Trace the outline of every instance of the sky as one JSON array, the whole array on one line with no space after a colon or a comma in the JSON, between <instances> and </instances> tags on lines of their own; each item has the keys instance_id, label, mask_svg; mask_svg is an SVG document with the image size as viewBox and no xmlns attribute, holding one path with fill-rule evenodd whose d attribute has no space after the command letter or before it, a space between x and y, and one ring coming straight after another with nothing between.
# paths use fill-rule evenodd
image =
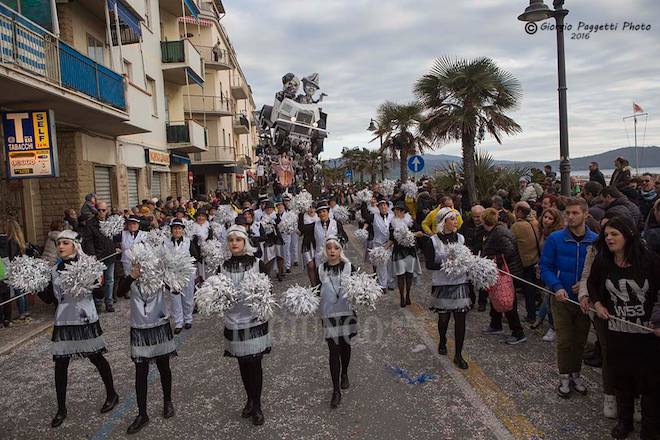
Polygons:
<instances>
[{"instance_id":1,"label":"sky","mask_svg":"<svg viewBox=\"0 0 660 440\"><path fill-rule=\"evenodd\" d=\"M415 99L412 90L415 81L430 70L436 58L445 56L468 59L489 57L519 80L524 91L520 106L510 114L523 128L522 134L503 138L502 145L487 137L480 147L502 160L553 160L559 157L556 31L540 28L531 36L517 17L530 2L525 0L223 0L227 13L222 22L227 30L258 107L272 105L275 93L281 89L281 76L291 71L301 78L318 71L322 91L327 94L322 106L328 117L329 134L321 158L339 157L342 147L378 147L367 128L379 105L387 100L405 104ZM565 32L570 157L578 157L633 145L633 123L623 123L622 117L632 114L632 101L637 103L650 115L638 121L638 145L660 145L660 3L656 0L567 0L565 6L570 11L565 22L573 27ZM591 32L586 40L579 22L589 25L619 24L617 30ZM460 154L460 143L450 143L436 148L435 153ZM624 30L625 22L651 27L646 30ZM543 23L553 24L553 18Z\"/></svg>"}]
</instances>

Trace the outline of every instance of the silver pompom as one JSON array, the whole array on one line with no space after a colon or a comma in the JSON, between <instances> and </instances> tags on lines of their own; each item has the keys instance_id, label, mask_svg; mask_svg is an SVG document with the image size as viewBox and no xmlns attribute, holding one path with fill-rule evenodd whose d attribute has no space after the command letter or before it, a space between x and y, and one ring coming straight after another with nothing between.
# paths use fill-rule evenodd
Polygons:
<instances>
[{"instance_id":1,"label":"silver pompom","mask_svg":"<svg viewBox=\"0 0 660 440\"><path fill-rule=\"evenodd\" d=\"M146 297L150 297L162 291L164 287L163 273L158 254L158 246L153 246L147 242L135 244L126 252L131 264L136 264L140 266L140 276L137 281L142 292Z\"/></svg>"},{"instance_id":2,"label":"silver pompom","mask_svg":"<svg viewBox=\"0 0 660 440\"><path fill-rule=\"evenodd\" d=\"M364 188L366 189L361 190L356 193L356 199L360 201L360 202L364 202L369 203L373 197L373 192L368 189Z\"/></svg>"},{"instance_id":3,"label":"silver pompom","mask_svg":"<svg viewBox=\"0 0 660 440\"><path fill-rule=\"evenodd\" d=\"M287 289L284 293L284 306L292 313L296 315L303 315L315 313L318 308L320 302L319 291L319 287L303 287L297 284Z\"/></svg>"},{"instance_id":4,"label":"silver pompom","mask_svg":"<svg viewBox=\"0 0 660 440\"><path fill-rule=\"evenodd\" d=\"M273 316L274 310L278 305L273 294L272 284L270 278L265 274L260 273L256 274L252 273L248 273L243 280L245 292L244 300L251 309L253 317L260 321L267 321Z\"/></svg>"},{"instance_id":5,"label":"silver pompom","mask_svg":"<svg viewBox=\"0 0 660 440\"><path fill-rule=\"evenodd\" d=\"M275 223L274 218L271 217L265 214L264 214L261 219L260 224L263 228L266 235L271 234L275 232Z\"/></svg>"},{"instance_id":6,"label":"silver pompom","mask_svg":"<svg viewBox=\"0 0 660 440\"><path fill-rule=\"evenodd\" d=\"M165 228L157 228L149 231L147 235L146 242L150 245L154 247L158 247L162 245L170 236L165 232Z\"/></svg>"},{"instance_id":7,"label":"silver pompom","mask_svg":"<svg viewBox=\"0 0 660 440\"><path fill-rule=\"evenodd\" d=\"M208 240L200 244L201 255L206 265L206 274L214 274L222 263L231 257L231 255L228 251L227 247L223 242L216 240Z\"/></svg>"},{"instance_id":8,"label":"silver pompom","mask_svg":"<svg viewBox=\"0 0 660 440\"><path fill-rule=\"evenodd\" d=\"M172 249L163 246L158 249L159 259L162 266L163 280L172 292L181 292L188 284L196 272L195 259L188 255L185 250L176 248Z\"/></svg>"},{"instance_id":9,"label":"silver pompom","mask_svg":"<svg viewBox=\"0 0 660 440\"><path fill-rule=\"evenodd\" d=\"M193 228L193 227L195 223L193 220L187 218L183 218L182 221L183 222L185 226L184 231L184 236L192 240L192 239L195 234L195 229L197 228Z\"/></svg>"},{"instance_id":10,"label":"silver pompom","mask_svg":"<svg viewBox=\"0 0 660 440\"><path fill-rule=\"evenodd\" d=\"M359 270L351 275L343 277L341 281L343 297L347 299L351 305L357 308L362 308L370 310L375 310L376 301L383 295L383 290L378 284L375 274L367 274Z\"/></svg>"},{"instance_id":11,"label":"silver pompom","mask_svg":"<svg viewBox=\"0 0 660 440\"><path fill-rule=\"evenodd\" d=\"M99 262L95 257L84 254L80 254L77 261L67 262L64 269L59 272L58 284L64 294L75 297L79 297L89 294L95 289L101 285L99 281L106 267L103 263Z\"/></svg>"},{"instance_id":12,"label":"silver pompom","mask_svg":"<svg viewBox=\"0 0 660 440\"><path fill-rule=\"evenodd\" d=\"M355 218L357 224L366 222L362 216L361 211L359 208L357 211L356 209Z\"/></svg>"},{"instance_id":13,"label":"silver pompom","mask_svg":"<svg viewBox=\"0 0 660 440\"><path fill-rule=\"evenodd\" d=\"M125 217L118 215L112 215L104 221L99 222L99 227L102 234L107 238L111 238L117 235L121 234L124 229L125 223Z\"/></svg>"},{"instance_id":14,"label":"silver pompom","mask_svg":"<svg viewBox=\"0 0 660 440\"><path fill-rule=\"evenodd\" d=\"M401 189L405 195L407 197L416 198L418 191L418 189L416 183L412 182L406 182L401 185Z\"/></svg>"},{"instance_id":15,"label":"silver pompom","mask_svg":"<svg viewBox=\"0 0 660 440\"><path fill-rule=\"evenodd\" d=\"M210 221L210 228L212 231L214 240L222 240L225 238L226 230L225 225L216 221L212 221L211 223Z\"/></svg>"},{"instance_id":16,"label":"silver pompom","mask_svg":"<svg viewBox=\"0 0 660 440\"><path fill-rule=\"evenodd\" d=\"M410 231L407 227L403 227L395 229L394 228L393 235L398 244L404 247L414 247L416 244L416 239L414 233Z\"/></svg>"},{"instance_id":17,"label":"silver pompom","mask_svg":"<svg viewBox=\"0 0 660 440\"><path fill-rule=\"evenodd\" d=\"M385 179L380 183L380 187L384 195L389 197L393 194L396 183L394 180L389 179Z\"/></svg>"},{"instance_id":18,"label":"silver pompom","mask_svg":"<svg viewBox=\"0 0 660 440\"><path fill-rule=\"evenodd\" d=\"M386 249L382 246L378 246L368 251L369 255L369 261L375 266L377 266L389 262L392 254L392 249Z\"/></svg>"},{"instance_id":19,"label":"silver pompom","mask_svg":"<svg viewBox=\"0 0 660 440\"><path fill-rule=\"evenodd\" d=\"M473 284L475 289L479 290L491 288L497 281L498 275L498 271L496 263L494 260L487 258L474 256L472 263L468 270L468 277Z\"/></svg>"},{"instance_id":20,"label":"silver pompom","mask_svg":"<svg viewBox=\"0 0 660 440\"><path fill-rule=\"evenodd\" d=\"M301 213L305 212L308 208L312 206L313 202L313 198L311 194L304 190L297 195L292 198L291 203L291 208L297 213Z\"/></svg>"},{"instance_id":21,"label":"silver pompom","mask_svg":"<svg viewBox=\"0 0 660 440\"><path fill-rule=\"evenodd\" d=\"M470 250L465 245L457 243L451 243L446 246L446 256L442 263L442 270L451 276L467 274L468 268L473 264L474 256Z\"/></svg>"},{"instance_id":22,"label":"silver pompom","mask_svg":"<svg viewBox=\"0 0 660 440\"><path fill-rule=\"evenodd\" d=\"M237 295L233 283L230 278L223 274L209 276L202 285L196 292L196 303L200 314L207 316L216 315L221 316L235 304L237 300Z\"/></svg>"},{"instance_id":23,"label":"silver pompom","mask_svg":"<svg viewBox=\"0 0 660 440\"><path fill-rule=\"evenodd\" d=\"M290 234L295 233L298 229L298 217L296 213L292 211L287 211L282 214L280 222L278 226L280 233L285 234Z\"/></svg>"},{"instance_id":24,"label":"silver pompom","mask_svg":"<svg viewBox=\"0 0 660 440\"><path fill-rule=\"evenodd\" d=\"M335 220L339 221L340 223L344 224L348 223L350 218L350 214L347 208L346 207L337 205L333 210L333 215Z\"/></svg>"},{"instance_id":25,"label":"silver pompom","mask_svg":"<svg viewBox=\"0 0 660 440\"><path fill-rule=\"evenodd\" d=\"M237 214L233 208L229 205L220 205L217 210L214 221L220 223L224 225L232 225L237 217Z\"/></svg>"},{"instance_id":26,"label":"silver pompom","mask_svg":"<svg viewBox=\"0 0 660 440\"><path fill-rule=\"evenodd\" d=\"M363 243L366 243L368 239L368 231L365 229L356 229L353 234L355 238L359 241Z\"/></svg>"},{"instance_id":27,"label":"silver pompom","mask_svg":"<svg viewBox=\"0 0 660 440\"><path fill-rule=\"evenodd\" d=\"M35 293L43 291L48 286L51 279L51 268L46 260L30 257L25 256L19 256L10 261L7 268L7 277L5 281L13 288L24 292Z\"/></svg>"}]
</instances>

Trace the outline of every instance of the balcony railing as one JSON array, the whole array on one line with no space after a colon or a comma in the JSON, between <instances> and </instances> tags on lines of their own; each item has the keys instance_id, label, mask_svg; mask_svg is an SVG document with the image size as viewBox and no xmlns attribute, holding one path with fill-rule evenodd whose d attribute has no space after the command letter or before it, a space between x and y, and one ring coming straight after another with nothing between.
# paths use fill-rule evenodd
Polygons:
<instances>
[{"instance_id":1,"label":"balcony railing","mask_svg":"<svg viewBox=\"0 0 660 440\"><path fill-rule=\"evenodd\" d=\"M162 63L172 63L185 62L184 40L178 40L176 41L161 41L161 47Z\"/></svg>"},{"instance_id":2,"label":"balcony railing","mask_svg":"<svg viewBox=\"0 0 660 440\"><path fill-rule=\"evenodd\" d=\"M249 129L250 126L248 118L245 114L239 113L241 114L236 114L234 117L234 125L239 125Z\"/></svg>"},{"instance_id":3,"label":"balcony railing","mask_svg":"<svg viewBox=\"0 0 660 440\"><path fill-rule=\"evenodd\" d=\"M193 157L196 162L219 162L230 163L235 162L235 147L229 146L209 146L207 151L202 153L201 152L199 156Z\"/></svg>"},{"instance_id":4,"label":"balcony railing","mask_svg":"<svg viewBox=\"0 0 660 440\"><path fill-rule=\"evenodd\" d=\"M166 134L167 142L171 148L186 152L195 152L206 151L208 142L208 136L206 128L191 119L186 121L171 121L166 124Z\"/></svg>"},{"instance_id":5,"label":"balcony railing","mask_svg":"<svg viewBox=\"0 0 660 440\"><path fill-rule=\"evenodd\" d=\"M203 113L225 113L228 115L233 115L233 105L231 100L227 97L223 97L204 95L189 95L189 100L187 94L184 98L184 106L186 112Z\"/></svg>"},{"instance_id":6,"label":"balcony railing","mask_svg":"<svg viewBox=\"0 0 660 440\"><path fill-rule=\"evenodd\" d=\"M230 67L232 66L232 64L229 51L225 49L217 48L210 46L206 46L194 44L195 47L199 52L202 58L207 62L217 63L224 64Z\"/></svg>"},{"instance_id":7,"label":"balcony railing","mask_svg":"<svg viewBox=\"0 0 660 440\"><path fill-rule=\"evenodd\" d=\"M33 74L43 77L47 82L83 93L97 100L122 110L126 110L125 85L123 76L94 61L18 14L6 15L0 12L0 63L16 66ZM4 6L0 11L7 12Z\"/></svg>"}]
</instances>

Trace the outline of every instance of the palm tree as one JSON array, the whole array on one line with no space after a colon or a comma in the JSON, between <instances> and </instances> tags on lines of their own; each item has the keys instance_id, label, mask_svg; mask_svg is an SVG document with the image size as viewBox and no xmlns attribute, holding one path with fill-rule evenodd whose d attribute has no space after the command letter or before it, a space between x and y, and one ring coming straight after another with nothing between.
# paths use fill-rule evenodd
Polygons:
<instances>
[{"instance_id":1,"label":"palm tree","mask_svg":"<svg viewBox=\"0 0 660 440\"><path fill-rule=\"evenodd\" d=\"M377 174L385 169L386 165L384 161L383 153L377 150L370 150L363 148L363 152L365 159L366 164L366 168L369 172L371 176L371 184L375 183Z\"/></svg>"},{"instance_id":2,"label":"palm tree","mask_svg":"<svg viewBox=\"0 0 660 440\"><path fill-rule=\"evenodd\" d=\"M359 148L355 147L350 149L344 148L342 151L342 157L345 162L344 166L348 169L352 169L353 173L360 173L360 181L364 181L364 172L367 167L367 160L365 152Z\"/></svg>"},{"instance_id":3,"label":"palm tree","mask_svg":"<svg viewBox=\"0 0 660 440\"><path fill-rule=\"evenodd\" d=\"M480 58L472 60L454 60L444 57L436 60L432 70L416 82L413 90L424 106L427 116L421 126L422 134L433 143L444 143L460 140L462 145L463 165L467 195L471 204L477 201L477 192L475 184L475 144L483 140L487 132L501 145L502 134L511 135L522 131L521 127L504 113L517 107L522 94L521 84L513 75L501 69L489 58Z\"/></svg>"},{"instance_id":4,"label":"palm tree","mask_svg":"<svg viewBox=\"0 0 660 440\"><path fill-rule=\"evenodd\" d=\"M418 102L411 102L407 104L400 104L387 101L378 108L376 120L378 126L374 132L375 136L373 140L383 137L383 144L381 153L387 148L390 152L390 156L393 160L398 157L400 161L400 181L406 181L408 176L407 161L409 156L418 153L422 153L429 145L420 132L420 124L425 118L422 112L422 105Z\"/></svg>"}]
</instances>

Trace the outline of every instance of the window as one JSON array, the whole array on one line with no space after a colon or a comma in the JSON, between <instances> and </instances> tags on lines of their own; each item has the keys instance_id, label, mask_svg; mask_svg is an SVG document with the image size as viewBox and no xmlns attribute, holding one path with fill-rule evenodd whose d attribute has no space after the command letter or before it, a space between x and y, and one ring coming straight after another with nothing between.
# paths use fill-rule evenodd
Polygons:
<instances>
[{"instance_id":1,"label":"window","mask_svg":"<svg viewBox=\"0 0 660 440\"><path fill-rule=\"evenodd\" d=\"M87 53L90 58L95 61L101 64L104 64L104 46L101 42L91 35L87 34Z\"/></svg>"},{"instance_id":2,"label":"window","mask_svg":"<svg viewBox=\"0 0 660 440\"><path fill-rule=\"evenodd\" d=\"M133 81L132 63L125 59L123 60L124 68L124 72L129 81Z\"/></svg>"},{"instance_id":3,"label":"window","mask_svg":"<svg viewBox=\"0 0 660 440\"><path fill-rule=\"evenodd\" d=\"M147 92L151 94L152 100L152 116L158 116L158 104L156 90L156 85L155 80L147 76L146 79L146 88Z\"/></svg>"}]
</instances>

